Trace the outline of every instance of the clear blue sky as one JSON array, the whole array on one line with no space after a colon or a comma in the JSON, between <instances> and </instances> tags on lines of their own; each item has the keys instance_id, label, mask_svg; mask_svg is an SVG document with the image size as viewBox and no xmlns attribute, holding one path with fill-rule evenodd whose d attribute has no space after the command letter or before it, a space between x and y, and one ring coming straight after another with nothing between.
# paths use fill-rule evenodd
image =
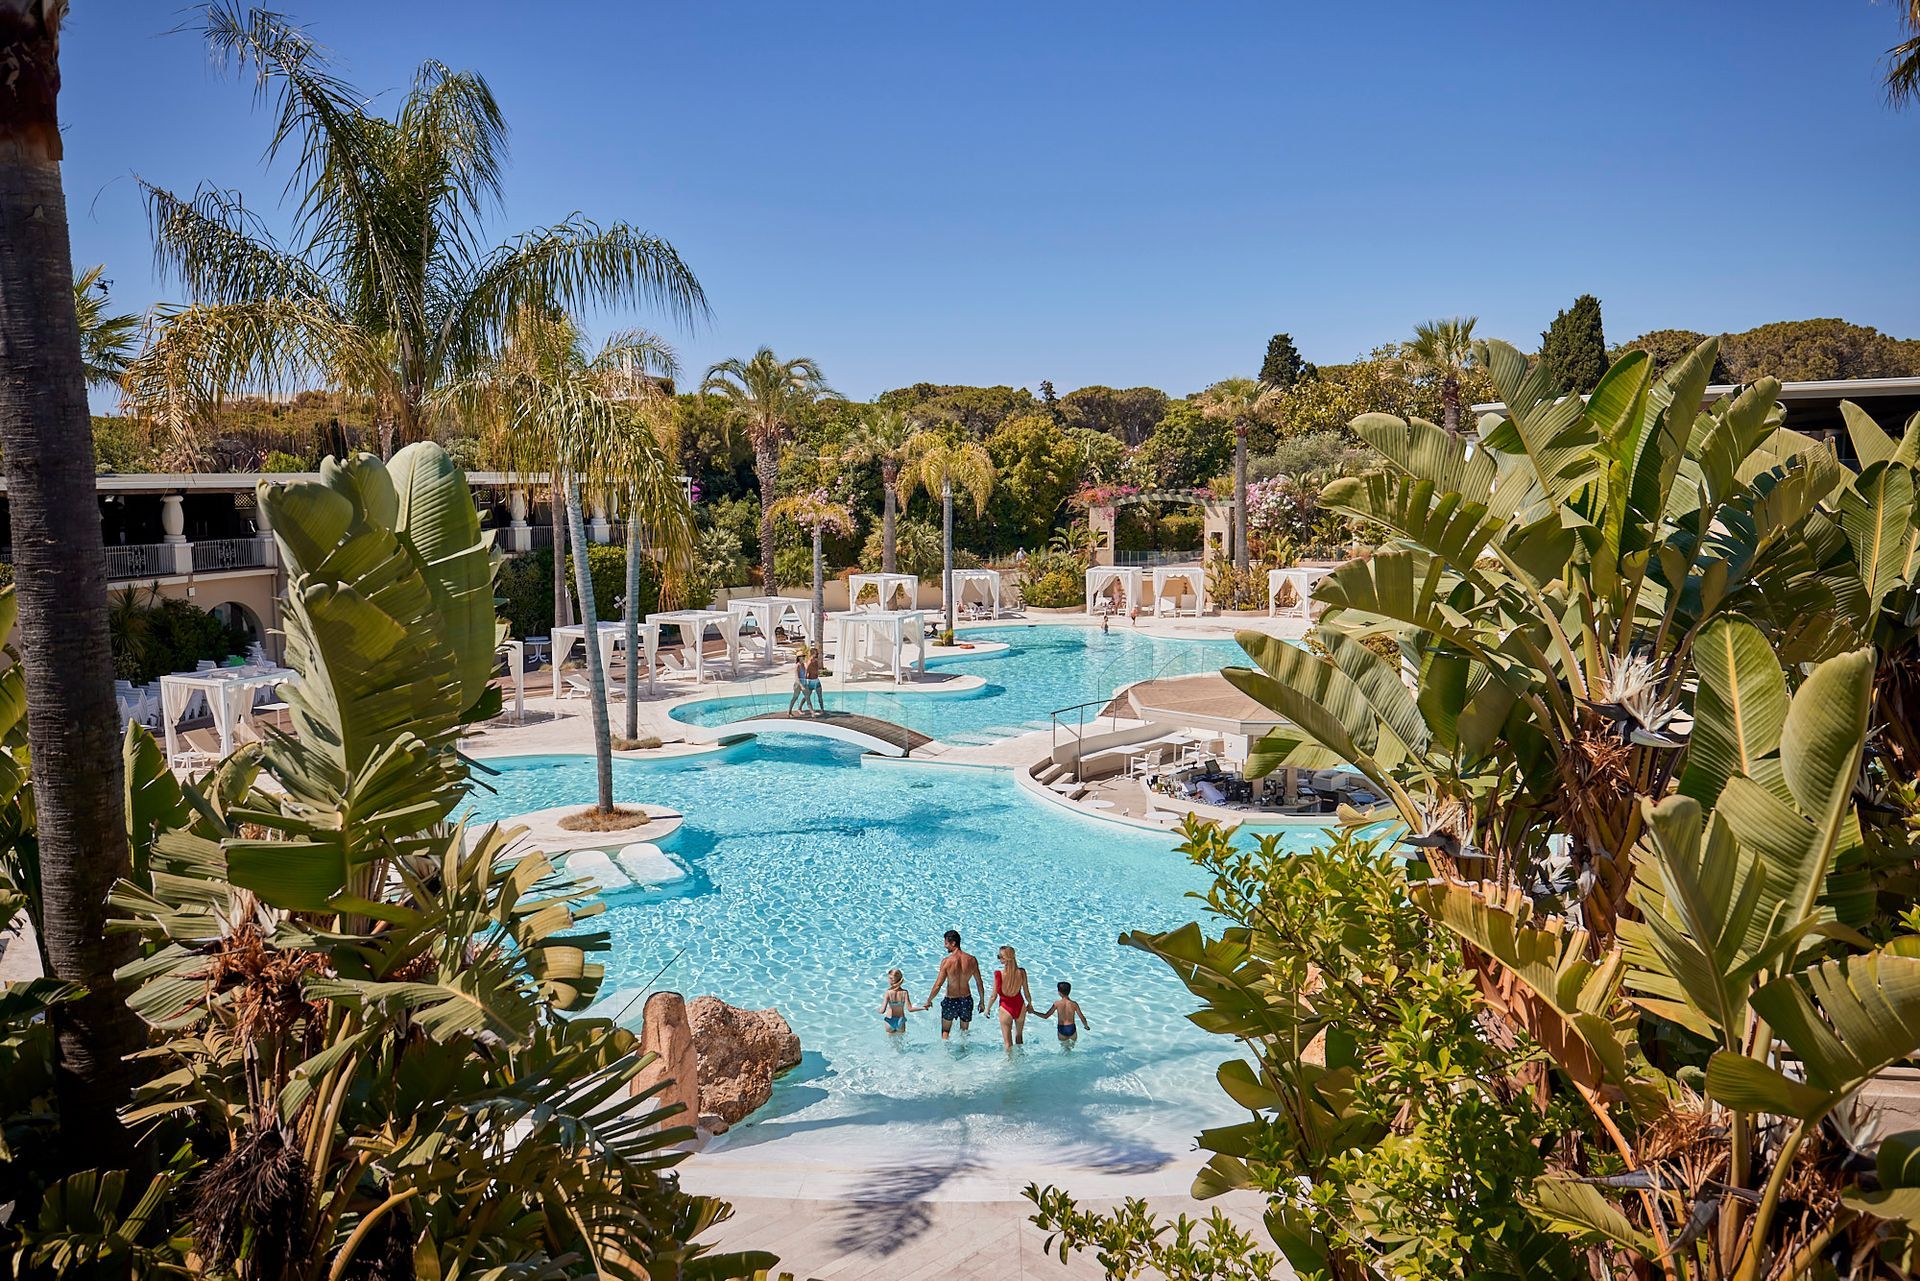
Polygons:
<instances>
[{"instance_id":1,"label":"clear blue sky","mask_svg":"<svg viewBox=\"0 0 1920 1281\"><path fill-rule=\"evenodd\" d=\"M632 221L672 240L708 289L714 316L695 332L670 332L690 370L761 345L818 358L836 387L857 398L910 382L1155 385L1177 394L1256 367L1269 333L1289 329L1310 360L1339 361L1440 314L1478 313L1482 332L1531 344L1555 311L1584 290L1602 298L1610 340L1669 325L1721 331L1777 319L1834 315L1920 337L1914 226L1920 199L1920 111L1889 112L1878 84L1882 52L1897 39L1896 5L1858 0L1613 0L1609 3L1106 3L651 3L646 0L288 0L360 89L394 98L423 58L488 76L513 131L503 235L569 214ZM134 173L182 192L211 180L269 209L286 176L260 163L268 126L245 84L217 72L171 0L80 0L63 44L66 174L77 263L103 262L128 310L168 296L156 281ZM595 332L649 316L592 316Z\"/></svg>"}]
</instances>

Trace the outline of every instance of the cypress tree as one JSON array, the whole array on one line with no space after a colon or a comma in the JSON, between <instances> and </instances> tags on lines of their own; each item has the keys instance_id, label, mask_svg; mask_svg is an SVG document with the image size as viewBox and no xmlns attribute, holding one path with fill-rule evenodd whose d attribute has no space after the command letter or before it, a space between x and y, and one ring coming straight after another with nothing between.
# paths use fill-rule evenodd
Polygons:
<instances>
[{"instance_id":1,"label":"cypress tree","mask_svg":"<svg viewBox=\"0 0 1920 1281\"><path fill-rule=\"evenodd\" d=\"M1283 390L1302 380L1316 376L1318 369L1301 357L1288 333L1278 333L1270 339L1259 376L1259 382Z\"/></svg>"},{"instance_id":2,"label":"cypress tree","mask_svg":"<svg viewBox=\"0 0 1920 1281\"><path fill-rule=\"evenodd\" d=\"M1540 356L1558 386L1567 391L1586 393L1595 388L1608 367L1600 301L1592 294L1581 294L1568 309L1560 311L1543 335Z\"/></svg>"}]
</instances>

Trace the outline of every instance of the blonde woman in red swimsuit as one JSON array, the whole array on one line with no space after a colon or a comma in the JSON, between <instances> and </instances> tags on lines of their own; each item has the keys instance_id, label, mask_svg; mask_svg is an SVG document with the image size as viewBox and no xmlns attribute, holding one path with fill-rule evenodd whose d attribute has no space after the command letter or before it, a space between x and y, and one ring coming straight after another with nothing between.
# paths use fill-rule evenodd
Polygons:
<instances>
[{"instance_id":1,"label":"blonde woman in red swimsuit","mask_svg":"<svg viewBox=\"0 0 1920 1281\"><path fill-rule=\"evenodd\" d=\"M998 1005L998 1017L1003 1036L1003 1046L1009 1050L1016 1044L1024 1044L1024 1021L1032 1002L1027 973L1018 965L1015 949L1010 945L1003 945L997 953L1002 967L995 972L993 995Z\"/></svg>"}]
</instances>

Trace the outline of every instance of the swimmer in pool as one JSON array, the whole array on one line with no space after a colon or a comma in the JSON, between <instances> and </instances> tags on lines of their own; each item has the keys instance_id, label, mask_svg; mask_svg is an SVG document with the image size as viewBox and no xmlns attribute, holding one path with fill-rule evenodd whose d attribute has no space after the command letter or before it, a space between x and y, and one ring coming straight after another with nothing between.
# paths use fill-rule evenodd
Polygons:
<instances>
[{"instance_id":1,"label":"swimmer in pool","mask_svg":"<svg viewBox=\"0 0 1920 1281\"><path fill-rule=\"evenodd\" d=\"M879 1011L883 1016L888 1034L900 1034L906 1031L908 1013L922 1011L928 1007L912 1005L909 993L904 986L903 972L897 968L889 971L887 975L889 986L883 996Z\"/></svg>"}]
</instances>

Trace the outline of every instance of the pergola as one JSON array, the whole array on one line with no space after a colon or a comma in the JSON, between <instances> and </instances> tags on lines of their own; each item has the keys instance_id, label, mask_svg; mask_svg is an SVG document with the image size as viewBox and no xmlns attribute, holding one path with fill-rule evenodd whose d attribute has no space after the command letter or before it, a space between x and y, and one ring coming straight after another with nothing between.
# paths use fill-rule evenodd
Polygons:
<instances>
[{"instance_id":1,"label":"pergola","mask_svg":"<svg viewBox=\"0 0 1920 1281\"><path fill-rule=\"evenodd\" d=\"M1153 590L1157 610L1161 601L1165 598L1167 583L1182 583L1186 590L1175 594L1174 613L1178 613L1178 600L1181 595L1191 594L1195 600L1194 613L1196 617L1205 612L1207 605L1205 571L1195 566L1158 566L1153 569Z\"/></svg>"},{"instance_id":2,"label":"pergola","mask_svg":"<svg viewBox=\"0 0 1920 1281\"><path fill-rule=\"evenodd\" d=\"M649 614L646 621L660 626L672 626L680 629L683 641L693 654L693 671L696 685L704 681L704 639L706 628L711 625L718 630L726 644L729 664L737 671L738 661L739 629L742 616L722 610L687 609Z\"/></svg>"},{"instance_id":3,"label":"pergola","mask_svg":"<svg viewBox=\"0 0 1920 1281\"><path fill-rule=\"evenodd\" d=\"M952 574L953 589L956 606L965 604L969 587L979 586L983 603L990 597L996 618L1002 610L1002 574L997 570L983 568L953 569Z\"/></svg>"},{"instance_id":4,"label":"pergola","mask_svg":"<svg viewBox=\"0 0 1920 1281\"><path fill-rule=\"evenodd\" d=\"M909 610L917 603L919 580L917 575L897 573L857 573L848 577L849 608L857 608L861 593L866 586L873 586L877 593L876 604L871 608L883 611L889 610L892 597L898 591L905 591Z\"/></svg>"},{"instance_id":5,"label":"pergola","mask_svg":"<svg viewBox=\"0 0 1920 1281\"><path fill-rule=\"evenodd\" d=\"M1120 585L1129 610L1140 604L1141 571L1138 567L1104 566L1092 566L1085 571L1086 614L1096 614L1096 600L1105 589L1114 584Z\"/></svg>"},{"instance_id":6,"label":"pergola","mask_svg":"<svg viewBox=\"0 0 1920 1281\"><path fill-rule=\"evenodd\" d=\"M1275 614L1276 602L1282 587L1289 584L1293 587L1296 599L1295 612L1301 618L1310 618L1311 592L1314 585L1334 571L1327 567L1271 569L1267 574L1267 604L1270 618Z\"/></svg>"},{"instance_id":7,"label":"pergola","mask_svg":"<svg viewBox=\"0 0 1920 1281\"><path fill-rule=\"evenodd\" d=\"M585 647L586 631L584 624L577 624L552 628L552 665L554 676L553 697L557 700L561 694L559 672L575 646ZM603 677L610 673L615 647L625 648L625 621L600 621L596 630ZM653 688L659 631L658 627L650 618L635 625L645 654L646 671L649 688ZM632 679L635 664L630 654L628 680Z\"/></svg>"},{"instance_id":8,"label":"pergola","mask_svg":"<svg viewBox=\"0 0 1920 1281\"><path fill-rule=\"evenodd\" d=\"M829 615L836 628L835 666L843 680L888 670L897 684L903 682L906 672L904 653L908 640L920 641L925 627L925 610L898 611L851 610ZM917 670L924 675L926 646L921 642L917 649ZM890 648L884 659L875 656L876 637ZM862 651L856 659L856 645Z\"/></svg>"},{"instance_id":9,"label":"pergola","mask_svg":"<svg viewBox=\"0 0 1920 1281\"><path fill-rule=\"evenodd\" d=\"M763 658L770 663L773 657L774 633L789 616L803 632L810 632L813 615L812 603L809 599L781 596L762 596L730 600L726 604L728 612L744 619L751 618L755 623L763 645Z\"/></svg>"},{"instance_id":10,"label":"pergola","mask_svg":"<svg viewBox=\"0 0 1920 1281\"><path fill-rule=\"evenodd\" d=\"M298 682L298 674L291 669L278 667L260 668L238 667L165 675L160 678L163 726L167 756L170 762L178 754L176 727L196 693L204 697L215 724L223 757L234 750L234 731L237 723L251 714L255 696L260 690Z\"/></svg>"}]
</instances>

